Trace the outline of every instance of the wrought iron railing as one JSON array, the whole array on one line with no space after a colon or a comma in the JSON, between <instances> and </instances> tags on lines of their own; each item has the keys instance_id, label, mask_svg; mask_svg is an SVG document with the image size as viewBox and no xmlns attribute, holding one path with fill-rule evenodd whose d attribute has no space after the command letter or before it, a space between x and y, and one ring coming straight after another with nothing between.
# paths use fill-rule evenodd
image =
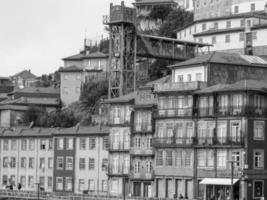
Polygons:
<instances>
[{"instance_id":1,"label":"wrought iron railing","mask_svg":"<svg viewBox=\"0 0 267 200\"><path fill-rule=\"evenodd\" d=\"M193 108L191 107L187 108L181 108L165 109L158 109L155 114L155 117L184 117L189 116L189 117L193 115Z\"/></svg>"},{"instance_id":2,"label":"wrought iron railing","mask_svg":"<svg viewBox=\"0 0 267 200\"><path fill-rule=\"evenodd\" d=\"M116 143L112 142L109 144L109 150L112 151L129 151L130 149L130 144L131 143L127 142L123 141L125 142L120 142Z\"/></svg>"},{"instance_id":3,"label":"wrought iron railing","mask_svg":"<svg viewBox=\"0 0 267 200\"><path fill-rule=\"evenodd\" d=\"M135 123L134 126L134 131L139 132L148 132L152 131L152 123L150 122L151 123L147 122L143 122L141 123Z\"/></svg>"},{"instance_id":4,"label":"wrought iron railing","mask_svg":"<svg viewBox=\"0 0 267 200\"><path fill-rule=\"evenodd\" d=\"M173 82L167 83L161 84L163 83L157 84L155 84L154 89L155 92L163 92L180 91L185 91L190 90L188 91L194 90L198 90L203 88L207 86L207 82L195 81L193 82Z\"/></svg>"}]
</instances>

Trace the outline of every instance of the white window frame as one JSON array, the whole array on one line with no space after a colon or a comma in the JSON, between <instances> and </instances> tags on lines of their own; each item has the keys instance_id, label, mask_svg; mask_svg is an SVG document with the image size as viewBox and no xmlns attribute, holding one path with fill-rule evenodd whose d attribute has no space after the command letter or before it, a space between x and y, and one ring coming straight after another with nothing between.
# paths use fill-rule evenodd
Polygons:
<instances>
[{"instance_id":1,"label":"white window frame","mask_svg":"<svg viewBox=\"0 0 267 200\"><path fill-rule=\"evenodd\" d=\"M254 149L253 154L253 168L256 169L264 169L264 150L262 149ZM255 154L257 153L261 153L262 166L256 167L256 160L255 162L256 159Z\"/></svg>"},{"instance_id":2,"label":"white window frame","mask_svg":"<svg viewBox=\"0 0 267 200\"><path fill-rule=\"evenodd\" d=\"M265 121L263 121L255 120L254 123L253 138L255 140L265 140ZM262 127L262 128L257 127L257 125L260 125L261 123ZM261 130L261 137L259 133L260 131L258 130Z\"/></svg>"}]
</instances>

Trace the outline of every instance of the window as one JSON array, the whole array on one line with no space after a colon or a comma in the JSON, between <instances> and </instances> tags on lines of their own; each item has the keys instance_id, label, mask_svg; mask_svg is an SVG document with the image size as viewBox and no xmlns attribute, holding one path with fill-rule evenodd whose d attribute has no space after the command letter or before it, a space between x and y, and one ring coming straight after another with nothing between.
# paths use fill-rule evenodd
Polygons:
<instances>
[{"instance_id":1,"label":"window","mask_svg":"<svg viewBox=\"0 0 267 200\"><path fill-rule=\"evenodd\" d=\"M150 173L152 170L152 161L147 160L146 163L146 172Z\"/></svg>"},{"instance_id":2,"label":"window","mask_svg":"<svg viewBox=\"0 0 267 200\"><path fill-rule=\"evenodd\" d=\"M41 139L40 142L40 150L45 150L46 148L46 140L45 139Z\"/></svg>"},{"instance_id":3,"label":"window","mask_svg":"<svg viewBox=\"0 0 267 200\"><path fill-rule=\"evenodd\" d=\"M8 151L9 147L9 140L8 139L4 139L3 141L4 145L3 143L3 149L4 151Z\"/></svg>"},{"instance_id":4,"label":"window","mask_svg":"<svg viewBox=\"0 0 267 200\"><path fill-rule=\"evenodd\" d=\"M12 168L16 168L16 158L15 157L11 157L10 166Z\"/></svg>"},{"instance_id":5,"label":"window","mask_svg":"<svg viewBox=\"0 0 267 200\"><path fill-rule=\"evenodd\" d=\"M214 29L216 29L217 31L218 27L218 22L214 22Z\"/></svg>"},{"instance_id":6,"label":"window","mask_svg":"<svg viewBox=\"0 0 267 200\"><path fill-rule=\"evenodd\" d=\"M226 24L226 28L231 28L231 21L227 21Z\"/></svg>"},{"instance_id":7,"label":"window","mask_svg":"<svg viewBox=\"0 0 267 200\"><path fill-rule=\"evenodd\" d=\"M254 121L254 139L257 140L264 140L265 125L265 121Z\"/></svg>"},{"instance_id":8,"label":"window","mask_svg":"<svg viewBox=\"0 0 267 200\"><path fill-rule=\"evenodd\" d=\"M198 42L201 43L203 43L203 38L198 38Z\"/></svg>"},{"instance_id":9,"label":"window","mask_svg":"<svg viewBox=\"0 0 267 200\"><path fill-rule=\"evenodd\" d=\"M39 181L40 187L44 187L45 185L45 177L44 176L40 176L39 179Z\"/></svg>"},{"instance_id":10,"label":"window","mask_svg":"<svg viewBox=\"0 0 267 200\"><path fill-rule=\"evenodd\" d=\"M212 150L208 150L207 152L206 150L207 156L207 167L214 167L214 151Z\"/></svg>"},{"instance_id":11,"label":"window","mask_svg":"<svg viewBox=\"0 0 267 200\"><path fill-rule=\"evenodd\" d=\"M81 80L81 75L79 74L77 74L76 77L77 80Z\"/></svg>"},{"instance_id":12,"label":"window","mask_svg":"<svg viewBox=\"0 0 267 200\"><path fill-rule=\"evenodd\" d=\"M57 149L59 150L63 150L64 146L64 138L57 138Z\"/></svg>"},{"instance_id":13,"label":"window","mask_svg":"<svg viewBox=\"0 0 267 200\"><path fill-rule=\"evenodd\" d=\"M33 176L29 176L28 179L28 186L29 188L33 188L34 186L34 177Z\"/></svg>"},{"instance_id":14,"label":"window","mask_svg":"<svg viewBox=\"0 0 267 200\"><path fill-rule=\"evenodd\" d=\"M29 142L29 150L31 151L35 150L35 140L34 139L30 139Z\"/></svg>"},{"instance_id":15,"label":"window","mask_svg":"<svg viewBox=\"0 0 267 200\"><path fill-rule=\"evenodd\" d=\"M57 170L63 170L63 157L57 157Z\"/></svg>"},{"instance_id":16,"label":"window","mask_svg":"<svg viewBox=\"0 0 267 200\"><path fill-rule=\"evenodd\" d=\"M256 200L256 198L261 199L259 198L264 197L264 180L254 180L253 185L253 196Z\"/></svg>"},{"instance_id":17,"label":"window","mask_svg":"<svg viewBox=\"0 0 267 200\"><path fill-rule=\"evenodd\" d=\"M196 73L196 81L202 81L202 73Z\"/></svg>"},{"instance_id":18,"label":"window","mask_svg":"<svg viewBox=\"0 0 267 200\"><path fill-rule=\"evenodd\" d=\"M173 164L173 162L172 151L166 151L166 166L172 166Z\"/></svg>"},{"instance_id":19,"label":"window","mask_svg":"<svg viewBox=\"0 0 267 200\"><path fill-rule=\"evenodd\" d=\"M141 162L138 158L138 160L134 160L134 173L139 173L140 172L140 168Z\"/></svg>"},{"instance_id":20,"label":"window","mask_svg":"<svg viewBox=\"0 0 267 200\"><path fill-rule=\"evenodd\" d=\"M245 27L245 21L246 20L242 19L240 21L240 27Z\"/></svg>"},{"instance_id":21,"label":"window","mask_svg":"<svg viewBox=\"0 0 267 200\"><path fill-rule=\"evenodd\" d=\"M44 169L45 167L45 158L41 157L40 159L39 166L40 169Z\"/></svg>"},{"instance_id":22,"label":"window","mask_svg":"<svg viewBox=\"0 0 267 200\"><path fill-rule=\"evenodd\" d=\"M68 76L66 75L64 75L64 80L67 80L68 78Z\"/></svg>"},{"instance_id":23,"label":"window","mask_svg":"<svg viewBox=\"0 0 267 200\"><path fill-rule=\"evenodd\" d=\"M26 139L22 139L21 142L21 149L22 151L26 151L27 149L27 140Z\"/></svg>"},{"instance_id":24,"label":"window","mask_svg":"<svg viewBox=\"0 0 267 200\"><path fill-rule=\"evenodd\" d=\"M212 39L212 44L216 44L216 36L213 36Z\"/></svg>"},{"instance_id":25,"label":"window","mask_svg":"<svg viewBox=\"0 0 267 200\"><path fill-rule=\"evenodd\" d=\"M191 74L188 74L187 77L187 81L190 82L192 81L192 77Z\"/></svg>"},{"instance_id":26,"label":"window","mask_svg":"<svg viewBox=\"0 0 267 200\"><path fill-rule=\"evenodd\" d=\"M202 31L205 31L206 29L206 24L202 24Z\"/></svg>"},{"instance_id":27,"label":"window","mask_svg":"<svg viewBox=\"0 0 267 200\"><path fill-rule=\"evenodd\" d=\"M230 35L229 34L225 36L225 43L230 43Z\"/></svg>"},{"instance_id":28,"label":"window","mask_svg":"<svg viewBox=\"0 0 267 200\"><path fill-rule=\"evenodd\" d=\"M66 94L68 94L68 88L66 87L63 88L63 93Z\"/></svg>"},{"instance_id":29,"label":"window","mask_svg":"<svg viewBox=\"0 0 267 200\"><path fill-rule=\"evenodd\" d=\"M26 187L26 176L21 176L20 179L20 181L22 188Z\"/></svg>"},{"instance_id":30,"label":"window","mask_svg":"<svg viewBox=\"0 0 267 200\"><path fill-rule=\"evenodd\" d=\"M51 137L48 141L48 149L51 150L53 149L53 139Z\"/></svg>"},{"instance_id":31,"label":"window","mask_svg":"<svg viewBox=\"0 0 267 200\"><path fill-rule=\"evenodd\" d=\"M80 158L79 161L79 169L85 169L85 158Z\"/></svg>"},{"instance_id":32,"label":"window","mask_svg":"<svg viewBox=\"0 0 267 200\"><path fill-rule=\"evenodd\" d=\"M54 158L50 157L48 159L48 167L49 169L53 168L53 159Z\"/></svg>"},{"instance_id":33,"label":"window","mask_svg":"<svg viewBox=\"0 0 267 200\"><path fill-rule=\"evenodd\" d=\"M192 153L191 151L185 151L184 154L185 155L184 158L184 166L187 167L191 167L192 163L191 159L192 155L191 157Z\"/></svg>"},{"instance_id":34,"label":"window","mask_svg":"<svg viewBox=\"0 0 267 200\"><path fill-rule=\"evenodd\" d=\"M26 168L26 157L22 157L21 160L21 168Z\"/></svg>"},{"instance_id":35,"label":"window","mask_svg":"<svg viewBox=\"0 0 267 200\"><path fill-rule=\"evenodd\" d=\"M257 31L253 31L252 34L252 38L253 40L257 40Z\"/></svg>"},{"instance_id":36,"label":"window","mask_svg":"<svg viewBox=\"0 0 267 200\"><path fill-rule=\"evenodd\" d=\"M88 187L89 191L94 191L95 189L95 183L93 179L89 179L88 183Z\"/></svg>"},{"instance_id":37,"label":"window","mask_svg":"<svg viewBox=\"0 0 267 200\"><path fill-rule=\"evenodd\" d=\"M106 137L103 137L103 150L108 150L109 144L108 136L104 136Z\"/></svg>"},{"instance_id":38,"label":"window","mask_svg":"<svg viewBox=\"0 0 267 200\"><path fill-rule=\"evenodd\" d=\"M251 20L247 20L247 27L251 27Z\"/></svg>"},{"instance_id":39,"label":"window","mask_svg":"<svg viewBox=\"0 0 267 200\"><path fill-rule=\"evenodd\" d=\"M254 153L254 168L256 169L260 169L264 168L264 151L262 150L255 150Z\"/></svg>"},{"instance_id":40,"label":"window","mask_svg":"<svg viewBox=\"0 0 267 200\"><path fill-rule=\"evenodd\" d=\"M104 158L102 160L102 171L107 171L108 165L108 159Z\"/></svg>"},{"instance_id":41,"label":"window","mask_svg":"<svg viewBox=\"0 0 267 200\"><path fill-rule=\"evenodd\" d=\"M89 158L89 170L94 170L95 166L95 159L93 158Z\"/></svg>"},{"instance_id":42,"label":"window","mask_svg":"<svg viewBox=\"0 0 267 200\"><path fill-rule=\"evenodd\" d=\"M90 150L95 149L96 142L95 138L91 138L93 137L89 138L89 149L92 149Z\"/></svg>"},{"instance_id":43,"label":"window","mask_svg":"<svg viewBox=\"0 0 267 200\"><path fill-rule=\"evenodd\" d=\"M66 157L66 170L72 170L73 168L73 158L71 157Z\"/></svg>"},{"instance_id":44,"label":"window","mask_svg":"<svg viewBox=\"0 0 267 200\"><path fill-rule=\"evenodd\" d=\"M73 148L73 138L66 138L66 149L68 150L72 150Z\"/></svg>"},{"instance_id":45,"label":"window","mask_svg":"<svg viewBox=\"0 0 267 200\"><path fill-rule=\"evenodd\" d=\"M108 187L107 181L108 180L102 180L102 191L105 192L106 192L108 188L107 185Z\"/></svg>"},{"instance_id":46,"label":"window","mask_svg":"<svg viewBox=\"0 0 267 200\"><path fill-rule=\"evenodd\" d=\"M66 177L65 180L65 190L68 191L72 191L72 178L70 177Z\"/></svg>"},{"instance_id":47,"label":"window","mask_svg":"<svg viewBox=\"0 0 267 200\"><path fill-rule=\"evenodd\" d=\"M3 157L3 168L8 168L9 164L9 160L8 157Z\"/></svg>"},{"instance_id":48,"label":"window","mask_svg":"<svg viewBox=\"0 0 267 200\"><path fill-rule=\"evenodd\" d=\"M51 188L53 185L53 180L51 176L48 176L47 185L48 188Z\"/></svg>"},{"instance_id":49,"label":"window","mask_svg":"<svg viewBox=\"0 0 267 200\"><path fill-rule=\"evenodd\" d=\"M206 159L205 154L205 150L198 150L197 153L197 159L198 167L205 167L206 164L205 163Z\"/></svg>"},{"instance_id":50,"label":"window","mask_svg":"<svg viewBox=\"0 0 267 200\"><path fill-rule=\"evenodd\" d=\"M239 41L244 41L244 34L245 36L244 32L241 32L239 35Z\"/></svg>"},{"instance_id":51,"label":"window","mask_svg":"<svg viewBox=\"0 0 267 200\"><path fill-rule=\"evenodd\" d=\"M11 142L11 150L13 151L17 150L17 143L16 139L12 139Z\"/></svg>"},{"instance_id":52,"label":"window","mask_svg":"<svg viewBox=\"0 0 267 200\"><path fill-rule=\"evenodd\" d=\"M86 138L79 138L79 149L81 150L85 150L86 148Z\"/></svg>"},{"instance_id":53,"label":"window","mask_svg":"<svg viewBox=\"0 0 267 200\"><path fill-rule=\"evenodd\" d=\"M177 75L177 82L183 82L184 80L183 79L183 75Z\"/></svg>"},{"instance_id":54,"label":"window","mask_svg":"<svg viewBox=\"0 0 267 200\"><path fill-rule=\"evenodd\" d=\"M239 122L231 122L231 131L230 129L231 133L231 137L230 135L231 139L231 142L240 142L241 138L241 123Z\"/></svg>"},{"instance_id":55,"label":"window","mask_svg":"<svg viewBox=\"0 0 267 200\"><path fill-rule=\"evenodd\" d=\"M232 151L232 161L234 161L234 166L237 167L241 167L241 159L240 152L238 151Z\"/></svg>"},{"instance_id":56,"label":"window","mask_svg":"<svg viewBox=\"0 0 267 200\"><path fill-rule=\"evenodd\" d=\"M7 185L8 179L7 175L3 175L2 178L2 183L3 185Z\"/></svg>"},{"instance_id":57,"label":"window","mask_svg":"<svg viewBox=\"0 0 267 200\"><path fill-rule=\"evenodd\" d=\"M234 8L234 12L236 15L239 11L239 6L235 6Z\"/></svg>"},{"instance_id":58,"label":"window","mask_svg":"<svg viewBox=\"0 0 267 200\"><path fill-rule=\"evenodd\" d=\"M250 9L251 7L251 11L255 11L255 3L252 3Z\"/></svg>"},{"instance_id":59,"label":"window","mask_svg":"<svg viewBox=\"0 0 267 200\"><path fill-rule=\"evenodd\" d=\"M31 157L29 159L29 168L34 168L34 159L35 158Z\"/></svg>"},{"instance_id":60,"label":"window","mask_svg":"<svg viewBox=\"0 0 267 200\"><path fill-rule=\"evenodd\" d=\"M220 168L226 168L227 156L226 157L227 153L226 150L218 150L217 153L217 167Z\"/></svg>"},{"instance_id":61,"label":"window","mask_svg":"<svg viewBox=\"0 0 267 200\"><path fill-rule=\"evenodd\" d=\"M56 177L56 190L63 190L63 178L61 177Z\"/></svg>"},{"instance_id":62,"label":"window","mask_svg":"<svg viewBox=\"0 0 267 200\"><path fill-rule=\"evenodd\" d=\"M163 166L163 151L158 151L156 155L157 155L156 158L156 165L159 166Z\"/></svg>"},{"instance_id":63,"label":"window","mask_svg":"<svg viewBox=\"0 0 267 200\"><path fill-rule=\"evenodd\" d=\"M79 179L79 184L78 188L79 186L79 191L81 191L85 190L84 186L85 182L85 180L83 179Z\"/></svg>"}]
</instances>

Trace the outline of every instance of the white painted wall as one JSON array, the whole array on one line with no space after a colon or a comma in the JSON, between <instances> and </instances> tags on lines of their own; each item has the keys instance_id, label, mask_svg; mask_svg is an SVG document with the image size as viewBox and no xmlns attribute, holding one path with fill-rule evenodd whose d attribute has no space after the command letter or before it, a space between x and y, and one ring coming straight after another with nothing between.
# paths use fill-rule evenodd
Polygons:
<instances>
[{"instance_id":1,"label":"white painted wall","mask_svg":"<svg viewBox=\"0 0 267 200\"><path fill-rule=\"evenodd\" d=\"M201 73L201 81L207 81L207 70L205 66L193 66L195 67L191 67L183 68L173 69L172 74L174 74L173 78L174 82L178 82L178 77L179 75L183 75L184 82L188 82L188 74L192 75L191 76L191 81L196 81L196 75L197 73Z\"/></svg>"},{"instance_id":2,"label":"white painted wall","mask_svg":"<svg viewBox=\"0 0 267 200\"><path fill-rule=\"evenodd\" d=\"M238 10L239 12L237 13L243 13L250 12L251 10L251 4L255 4L255 11L259 11L264 10L265 6L267 1L265 0L235 0L232 5L231 10L232 14L235 14L235 7L238 6Z\"/></svg>"},{"instance_id":3,"label":"white painted wall","mask_svg":"<svg viewBox=\"0 0 267 200\"><path fill-rule=\"evenodd\" d=\"M0 126L3 127L10 127L11 113L11 111L9 110L1 110L0 114L1 114L0 118L1 122Z\"/></svg>"}]
</instances>

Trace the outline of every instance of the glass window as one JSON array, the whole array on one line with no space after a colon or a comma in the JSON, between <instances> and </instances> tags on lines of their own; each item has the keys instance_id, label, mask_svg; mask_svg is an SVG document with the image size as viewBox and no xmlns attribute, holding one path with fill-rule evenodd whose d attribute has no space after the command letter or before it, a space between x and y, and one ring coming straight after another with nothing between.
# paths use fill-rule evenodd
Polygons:
<instances>
[{"instance_id":1,"label":"glass window","mask_svg":"<svg viewBox=\"0 0 267 200\"><path fill-rule=\"evenodd\" d=\"M34 188L34 177L33 176L29 176L28 179L28 187L30 188Z\"/></svg>"},{"instance_id":2,"label":"glass window","mask_svg":"<svg viewBox=\"0 0 267 200\"><path fill-rule=\"evenodd\" d=\"M239 11L239 6L235 6L234 8L234 12L236 15Z\"/></svg>"},{"instance_id":3,"label":"glass window","mask_svg":"<svg viewBox=\"0 0 267 200\"><path fill-rule=\"evenodd\" d=\"M53 149L53 139L51 137L48 141L48 149L51 150Z\"/></svg>"},{"instance_id":4,"label":"glass window","mask_svg":"<svg viewBox=\"0 0 267 200\"><path fill-rule=\"evenodd\" d=\"M80 150L85 150L86 148L86 138L79 138L79 146Z\"/></svg>"},{"instance_id":5,"label":"glass window","mask_svg":"<svg viewBox=\"0 0 267 200\"><path fill-rule=\"evenodd\" d=\"M63 170L63 157L57 157L57 170Z\"/></svg>"},{"instance_id":6,"label":"glass window","mask_svg":"<svg viewBox=\"0 0 267 200\"><path fill-rule=\"evenodd\" d=\"M22 151L26 151L27 149L27 140L26 139L22 139L21 142L21 149Z\"/></svg>"},{"instance_id":7,"label":"glass window","mask_svg":"<svg viewBox=\"0 0 267 200\"><path fill-rule=\"evenodd\" d=\"M156 155L156 165L159 166L163 166L163 151L158 151Z\"/></svg>"},{"instance_id":8,"label":"glass window","mask_svg":"<svg viewBox=\"0 0 267 200\"><path fill-rule=\"evenodd\" d=\"M44 176L40 176L39 179L39 181L40 187L44 187L45 185L45 177Z\"/></svg>"},{"instance_id":9,"label":"glass window","mask_svg":"<svg viewBox=\"0 0 267 200\"><path fill-rule=\"evenodd\" d=\"M2 178L2 183L3 185L7 185L8 181L8 179L7 175L3 175Z\"/></svg>"},{"instance_id":10,"label":"glass window","mask_svg":"<svg viewBox=\"0 0 267 200\"><path fill-rule=\"evenodd\" d=\"M16 157L11 157L10 166L12 168L16 168Z\"/></svg>"},{"instance_id":11,"label":"glass window","mask_svg":"<svg viewBox=\"0 0 267 200\"><path fill-rule=\"evenodd\" d=\"M183 82L184 81L183 76L184 75L177 75L177 82Z\"/></svg>"},{"instance_id":12,"label":"glass window","mask_svg":"<svg viewBox=\"0 0 267 200\"><path fill-rule=\"evenodd\" d=\"M89 191L94 191L95 189L95 183L93 179L89 179L88 183L88 187Z\"/></svg>"},{"instance_id":13,"label":"glass window","mask_svg":"<svg viewBox=\"0 0 267 200\"><path fill-rule=\"evenodd\" d=\"M45 139L41 139L40 142L40 150L45 150L46 148L46 140Z\"/></svg>"},{"instance_id":14,"label":"glass window","mask_svg":"<svg viewBox=\"0 0 267 200\"><path fill-rule=\"evenodd\" d=\"M66 157L66 170L72 170L73 168L73 157Z\"/></svg>"},{"instance_id":15,"label":"glass window","mask_svg":"<svg viewBox=\"0 0 267 200\"><path fill-rule=\"evenodd\" d=\"M26 168L26 157L22 157L21 160L21 168Z\"/></svg>"},{"instance_id":16,"label":"glass window","mask_svg":"<svg viewBox=\"0 0 267 200\"><path fill-rule=\"evenodd\" d=\"M198 167L205 167L206 165L206 161L205 150L198 150L197 153L197 159Z\"/></svg>"},{"instance_id":17,"label":"glass window","mask_svg":"<svg viewBox=\"0 0 267 200\"><path fill-rule=\"evenodd\" d=\"M256 169L260 169L264 168L264 151L262 150L255 150L254 153L254 168Z\"/></svg>"},{"instance_id":18,"label":"glass window","mask_svg":"<svg viewBox=\"0 0 267 200\"><path fill-rule=\"evenodd\" d=\"M84 184L85 186L85 180L83 179L79 179L79 191L81 191L85 190Z\"/></svg>"},{"instance_id":19,"label":"glass window","mask_svg":"<svg viewBox=\"0 0 267 200\"><path fill-rule=\"evenodd\" d=\"M95 166L95 159L93 158L89 158L89 170L94 170Z\"/></svg>"},{"instance_id":20,"label":"glass window","mask_svg":"<svg viewBox=\"0 0 267 200\"><path fill-rule=\"evenodd\" d=\"M107 158L103 158L102 161L102 171L107 171L108 167L108 159Z\"/></svg>"},{"instance_id":21,"label":"glass window","mask_svg":"<svg viewBox=\"0 0 267 200\"><path fill-rule=\"evenodd\" d=\"M103 150L108 150L109 144L109 140L108 136L104 136L106 137L103 137Z\"/></svg>"},{"instance_id":22,"label":"glass window","mask_svg":"<svg viewBox=\"0 0 267 200\"><path fill-rule=\"evenodd\" d=\"M265 121L254 121L254 139L257 140L264 140L265 125Z\"/></svg>"},{"instance_id":23,"label":"glass window","mask_svg":"<svg viewBox=\"0 0 267 200\"><path fill-rule=\"evenodd\" d=\"M234 166L237 167L241 167L241 160L240 151L232 151L232 161L234 161Z\"/></svg>"},{"instance_id":24,"label":"glass window","mask_svg":"<svg viewBox=\"0 0 267 200\"><path fill-rule=\"evenodd\" d=\"M182 167L182 150L177 150L176 153L176 166L178 167Z\"/></svg>"},{"instance_id":25,"label":"glass window","mask_svg":"<svg viewBox=\"0 0 267 200\"><path fill-rule=\"evenodd\" d=\"M202 81L202 73L196 73L196 81Z\"/></svg>"},{"instance_id":26,"label":"glass window","mask_svg":"<svg viewBox=\"0 0 267 200\"><path fill-rule=\"evenodd\" d=\"M53 158L51 157L49 158L48 159L48 167L49 169L53 168Z\"/></svg>"},{"instance_id":27,"label":"glass window","mask_svg":"<svg viewBox=\"0 0 267 200\"><path fill-rule=\"evenodd\" d=\"M218 22L214 22L214 29L216 29L217 31L218 27Z\"/></svg>"},{"instance_id":28,"label":"glass window","mask_svg":"<svg viewBox=\"0 0 267 200\"><path fill-rule=\"evenodd\" d=\"M231 21L227 21L226 24L226 28L231 28Z\"/></svg>"},{"instance_id":29,"label":"glass window","mask_svg":"<svg viewBox=\"0 0 267 200\"><path fill-rule=\"evenodd\" d=\"M11 150L13 151L17 150L17 140L16 139L12 139L11 142Z\"/></svg>"},{"instance_id":30,"label":"glass window","mask_svg":"<svg viewBox=\"0 0 267 200\"><path fill-rule=\"evenodd\" d=\"M66 138L66 149L68 150L72 150L73 148L73 138Z\"/></svg>"},{"instance_id":31,"label":"glass window","mask_svg":"<svg viewBox=\"0 0 267 200\"><path fill-rule=\"evenodd\" d=\"M40 157L39 168L44 169L45 167L45 158L42 157L41 159Z\"/></svg>"},{"instance_id":32,"label":"glass window","mask_svg":"<svg viewBox=\"0 0 267 200\"><path fill-rule=\"evenodd\" d=\"M244 36L245 36L244 32L241 32L239 35L239 41L244 41Z\"/></svg>"},{"instance_id":33,"label":"glass window","mask_svg":"<svg viewBox=\"0 0 267 200\"><path fill-rule=\"evenodd\" d=\"M246 20L242 19L240 21L240 27L244 27L245 25L245 21Z\"/></svg>"},{"instance_id":34,"label":"glass window","mask_svg":"<svg viewBox=\"0 0 267 200\"><path fill-rule=\"evenodd\" d=\"M57 149L59 150L63 150L64 146L64 138L57 138Z\"/></svg>"},{"instance_id":35,"label":"glass window","mask_svg":"<svg viewBox=\"0 0 267 200\"><path fill-rule=\"evenodd\" d=\"M212 36L212 44L216 44L216 36Z\"/></svg>"},{"instance_id":36,"label":"glass window","mask_svg":"<svg viewBox=\"0 0 267 200\"><path fill-rule=\"evenodd\" d=\"M65 180L65 190L68 191L72 191L72 178L70 177L66 177Z\"/></svg>"},{"instance_id":37,"label":"glass window","mask_svg":"<svg viewBox=\"0 0 267 200\"><path fill-rule=\"evenodd\" d=\"M53 186L53 180L51 176L49 176L48 179L47 183L47 187L50 188Z\"/></svg>"},{"instance_id":38,"label":"glass window","mask_svg":"<svg viewBox=\"0 0 267 200\"><path fill-rule=\"evenodd\" d=\"M166 166L172 166L173 164L173 160L172 151L168 151L167 149L166 154Z\"/></svg>"},{"instance_id":39,"label":"glass window","mask_svg":"<svg viewBox=\"0 0 267 200\"><path fill-rule=\"evenodd\" d=\"M230 35L228 33L225 37L225 43L230 43Z\"/></svg>"},{"instance_id":40,"label":"glass window","mask_svg":"<svg viewBox=\"0 0 267 200\"><path fill-rule=\"evenodd\" d=\"M63 178L61 177L56 177L56 190L63 190Z\"/></svg>"},{"instance_id":41,"label":"glass window","mask_svg":"<svg viewBox=\"0 0 267 200\"><path fill-rule=\"evenodd\" d=\"M207 153L207 167L214 167L214 151L212 150L208 150Z\"/></svg>"},{"instance_id":42,"label":"glass window","mask_svg":"<svg viewBox=\"0 0 267 200\"><path fill-rule=\"evenodd\" d=\"M79 169L85 169L85 158L80 158L79 161Z\"/></svg>"},{"instance_id":43,"label":"glass window","mask_svg":"<svg viewBox=\"0 0 267 200\"><path fill-rule=\"evenodd\" d=\"M31 157L29 159L29 168L34 168L34 159L35 158Z\"/></svg>"},{"instance_id":44,"label":"glass window","mask_svg":"<svg viewBox=\"0 0 267 200\"><path fill-rule=\"evenodd\" d=\"M107 182L108 184L107 180L102 180L102 191L105 192L108 190L108 185Z\"/></svg>"},{"instance_id":45,"label":"glass window","mask_svg":"<svg viewBox=\"0 0 267 200\"><path fill-rule=\"evenodd\" d=\"M8 168L9 164L9 160L8 157L3 157L3 168Z\"/></svg>"},{"instance_id":46,"label":"glass window","mask_svg":"<svg viewBox=\"0 0 267 200\"><path fill-rule=\"evenodd\" d=\"M96 139L92 137L90 137L89 140L89 148L90 150L95 149L96 143Z\"/></svg>"},{"instance_id":47,"label":"glass window","mask_svg":"<svg viewBox=\"0 0 267 200\"><path fill-rule=\"evenodd\" d=\"M227 158L227 154L226 150L218 150L217 153L217 167L220 168L226 168Z\"/></svg>"},{"instance_id":48,"label":"glass window","mask_svg":"<svg viewBox=\"0 0 267 200\"><path fill-rule=\"evenodd\" d=\"M3 143L3 149L4 151L8 151L9 147L9 140L8 139L4 139L3 141L4 145Z\"/></svg>"},{"instance_id":49,"label":"glass window","mask_svg":"<svg viewBox=\"0 0 267 200\"><path fill-rule=\"evenodd\" d=\"M251 11L255 11L255 3L252 3L251 6Z\"/></svg>"},{"instance_id":50,"label":"glass window","mask_svg":"<svg viewBox=\"0 0 267 200\"><path fill-rule=\"evenodd\" d=\"M185 158L184 159L184 166L187 167L191 167L192 165L192 151L187 151L189 150L185 151L184 152L185 157L184 155Z\"/></svg>"},{"instance_id":51,"label":"glass window","mask_svg":"<svg viewBox=\"0 0 267 200\"><path fill-rule=\"evenodd\" d=\"M202 24L202 31L205 31L206 29L206 24Z\"/></svg>"},{"instance_id":52,"label":"glass window","mask_svg":"<svg viewBox=\"0 0 267 200\"><path fill-rule=\"evenodd\" d=\"M253 196L256 200L256 198L261 199L259 198L264 197L264 180L255 180L253 183Z\"/></svg>"},{"instance_id":53,"label":"glass window","mask_svg":"<svg viewBox=\"0 0 267 200\"><path fill-rule=\"evenodd\" d=\"M188 74L187 77L187 81L190 82L192 81L192 77L191 74Z\"/></svg>"},{"instance_id":54,"label":"glass window","mask_svg":"<svg viewBox=\"0 0 267 200\"><path fill-rule=\"evenodd\" d=\"M35 140L34 139L30 139L29 142L29 150L31 151L35 150Z\"/></svg>"},{"instance_id":55,"label":"glass window","mask_svg":"<svg viewBox=\"0 0 267 200\"><path fill-rule=\"evenodd\" d=\"M24 188L26 187L26 176L21 176L20 178L20 182L23 189Z\"/></svg>"}]
</instances>

